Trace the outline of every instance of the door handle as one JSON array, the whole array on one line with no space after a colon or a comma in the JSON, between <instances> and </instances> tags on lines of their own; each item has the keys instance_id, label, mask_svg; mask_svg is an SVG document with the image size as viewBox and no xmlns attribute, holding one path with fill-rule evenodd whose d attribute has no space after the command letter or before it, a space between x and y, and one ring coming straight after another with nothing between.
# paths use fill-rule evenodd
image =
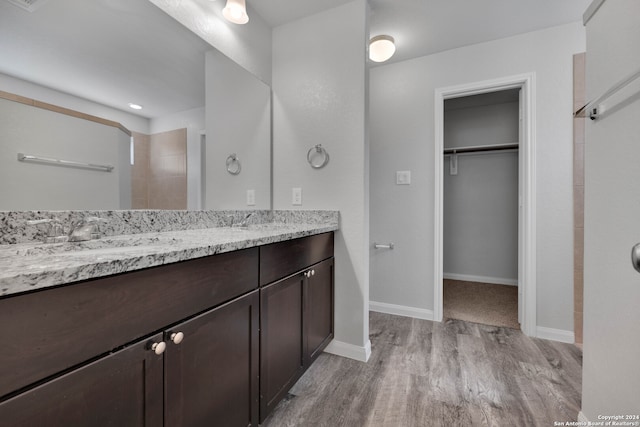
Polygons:
<instances>
[{"instance_id":1,"label":"door handle","mask_svg":"<svg viewBox=\"0 0 640 427\"><path fill-rule=\"evenodd\" d=\"M633 266L636 271L640 272L640 243L639 243L632 247L631 256L632 264Z\"/></svg>"}]
</instances>

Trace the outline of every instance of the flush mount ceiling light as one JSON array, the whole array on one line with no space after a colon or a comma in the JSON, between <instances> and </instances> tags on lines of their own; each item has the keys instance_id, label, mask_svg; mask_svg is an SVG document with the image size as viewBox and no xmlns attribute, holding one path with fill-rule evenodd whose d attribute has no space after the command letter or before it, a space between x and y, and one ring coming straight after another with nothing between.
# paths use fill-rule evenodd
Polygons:
<instances>
[{"instance_id":1,"label":"flush mount ceiling light","mask_svg":"<svg viewBox=\"0 0 640 427\"><path fill-rule=\"evenodd\" d=\"M133 109L136 110L141 110L143 107L141 105L133 103L129 103L128 106Z\"/></svg>"},{"instance_id":2,"label":"flush mount ceiling light","mask_svg":"<svg viewBox=\"0 0 640 427\"><path fill-rule=\"evenodd\" d=\"M370 39L369 46L369 57L372 61L377 62L384 62L391 58L396 50L393 37L388 35L379 35Z\"/></svg>"},{"instance_id":3,"label":"flush mount ceiling light","mask_svg":"<svg viewBox=\"0 0 640 427\"><path fill-rule=\"evenodd\" d=\"M227 0L226 5L222 12L225 19L232 23L239 24L246 24L249 20L246 10L246 5L245 0Z\"/></svg>"}]
</instances>

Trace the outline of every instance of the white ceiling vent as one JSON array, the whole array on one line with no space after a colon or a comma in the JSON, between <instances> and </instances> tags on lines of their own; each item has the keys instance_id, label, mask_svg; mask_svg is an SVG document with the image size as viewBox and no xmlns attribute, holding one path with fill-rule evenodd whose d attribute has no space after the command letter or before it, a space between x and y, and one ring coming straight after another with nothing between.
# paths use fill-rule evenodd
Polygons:
<instances>
[{"instance_id":1,"label":"white ceiling vent","mask_svg":"<svg viewBox=\"0 0 640 427\"><path fill-rule=\"evenodd\" d=\"M30 12L34 11L43 4L49 0L5 0L12 4Z\"/></svg>"}]
</instances>

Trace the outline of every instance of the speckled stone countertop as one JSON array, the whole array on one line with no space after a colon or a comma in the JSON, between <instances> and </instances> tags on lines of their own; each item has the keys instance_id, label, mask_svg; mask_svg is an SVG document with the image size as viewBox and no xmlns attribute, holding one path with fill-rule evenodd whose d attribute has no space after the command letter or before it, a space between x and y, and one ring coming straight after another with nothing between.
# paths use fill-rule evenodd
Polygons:
<instances>
[{"instance_id":1,"label":"speckled stone countertop","mask_svg":"<svg viewBox=\"0 0 640 427\"><path fill-rule=\"evenodd\" d=\"M338 230L337 214L325 221L298 222L301 218L277 217L284 221L251 225L247 228L220 227L145 233L106 237L102 239L76 243L59 243L55 244L27 243L0 245L0 296L4 296L95 278L232 251Z\"/></svg>"}]
</instances>

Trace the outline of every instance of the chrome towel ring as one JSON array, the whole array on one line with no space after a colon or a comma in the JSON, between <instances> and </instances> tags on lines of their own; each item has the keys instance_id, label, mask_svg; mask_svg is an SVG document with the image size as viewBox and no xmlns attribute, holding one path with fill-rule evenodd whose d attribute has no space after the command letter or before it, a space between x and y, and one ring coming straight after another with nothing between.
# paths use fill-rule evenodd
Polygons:
<instances>
[{"instance_id":1,"label":"chrome towel ring","mask_svg":"<svg viewBox=\"0 0 640 427\"><path fill-rule=\"evenodd\" d=\"M237 156L236 153L233 153L227 157L226 164L227 172L233 175L238 175L241 171L241 165L240 160Z\"/></svg>"},{"instance_id":2,"label":"chrome towel ring","mask_svg":"<svg viewBox=\"0 0 640 427\"><path fill-rule=\"evenodd\" d=\"M307 154L307 158L308 162L313 168L318 169L322 168L328 164L330 158L328 153L322 146L321 144L318 144L311 148L310 148Z\"/></svg>"}]
</instances>

